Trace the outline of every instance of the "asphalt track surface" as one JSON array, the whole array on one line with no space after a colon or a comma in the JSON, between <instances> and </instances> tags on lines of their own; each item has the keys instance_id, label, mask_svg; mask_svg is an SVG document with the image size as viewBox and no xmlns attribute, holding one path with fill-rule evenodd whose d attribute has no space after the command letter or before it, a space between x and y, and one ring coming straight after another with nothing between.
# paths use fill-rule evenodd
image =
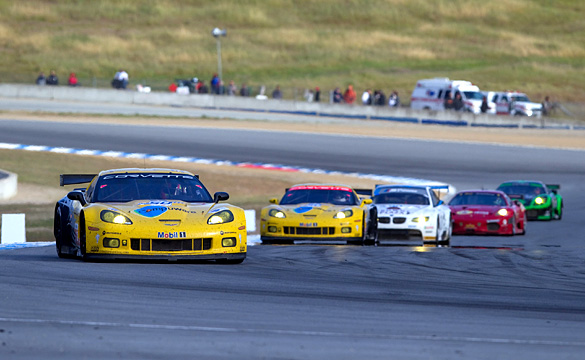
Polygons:
<instances>
[{"instance_id":1,"label":"asphalt track surface","mask_svg":"<svg viewBox=\"0 0 585 360\"><path fill-rule=\"evenodd\" d=\"M270 163L431 179L451 183L459 189L493 187L508 179L536 179L559 184L566 203L562 221L529 223L526 236L506 237L454 237L451 248L330 246L250 246L247 260L241 265L162 263L90 263L58 259L53 247L0 251L0 359L77 359L81 358L162 359L260 359L583 359L585 352L585 239L582 232L585 198L581 190L584 177L584 152L574 151L460 143L239 130L57 123L0 120L0 142L97 149Z\"/></svg>"}]
</instances>

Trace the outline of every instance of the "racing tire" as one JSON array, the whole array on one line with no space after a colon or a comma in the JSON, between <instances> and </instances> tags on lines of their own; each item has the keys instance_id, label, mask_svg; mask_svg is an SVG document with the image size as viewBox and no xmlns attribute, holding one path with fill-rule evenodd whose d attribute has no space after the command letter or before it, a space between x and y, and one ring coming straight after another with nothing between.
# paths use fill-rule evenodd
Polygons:
<instances>
[{"instance_id":1,"label":"racing tire","mask_svg":"<svg viewBox=\"0 0 585 360\"><path fill-rule=\"evenodd\" d=\"M82 261L87 261L86 239L86 235L85 220L83 213L80 217L79 232L79 240L80 244L79 253Z\"/></svg>"},{"instance_id":2,"label":"racing tire","mask_svg":"<svg viewBox=\"0 0 585 360\"><path fill-rule=\"evenodd\" d=\"M59 209L55 209L54 222L54 234L56 246L56 251L59 258L65 258L66 256L62 251L63 238L64 234L61 218L61 213Z\"/></svg>"},{"instance_id":3,"label":"racing tire","mask_svg":"<svg viewBox=\"0 0 585 360\"><path fill-rule=\"evenodd\" d=\"M522 223L522 232L518 234L520 235L526 235L526 229L527 219L525 214L524 219Z\"/></svg>"},{"instance_id":4,"label":"racing tire","mask_svg":"<svg viewBox=\"0 0 585 360\"><path fill-rule=\"evenodd\" d=\"M453 222L451 216L449 219L450 225L449 229L445 231L445 233L443 239L440 244L445 247L449 247L450 245L450 241L452 236L452 232L453 226L452 227Z\"/></svg>"},{"instance_id":5,"label":"racing tire","mask_svg":"<svg viewBox=\"0 0 585 360\"><path fill-rule=\"evenodd\" d=\"M517 223L515 215L512 219L512 231L510 235L510 236L514 236L517 235L516 229L517 227Z\"/></svg>"},{"instance_id":6,"label":"racing tire","mask_svg":"<svg viewBox=\"0 0 585 360\"><path fill-rule=\"evenodd\" d=\"M555 214L554 218L556 219L554 220L560 220L562 219L563 209L563 204L561 201L561 206L559 211Z\"/></svg>"},{"instance_id":7,"label":"racing tire","mask_svg":"<svg viewBox=\"0 0 585 360\"><path fill-rule=\"evenodd\" d=\"M367 225L365 223L365 218L364 216L363 229L364 233L363 238L363 245L376 245L378 240L377 217L377 209L375 208L370 209L370 214L369 221Z\"/></svg>"}]
</instances>

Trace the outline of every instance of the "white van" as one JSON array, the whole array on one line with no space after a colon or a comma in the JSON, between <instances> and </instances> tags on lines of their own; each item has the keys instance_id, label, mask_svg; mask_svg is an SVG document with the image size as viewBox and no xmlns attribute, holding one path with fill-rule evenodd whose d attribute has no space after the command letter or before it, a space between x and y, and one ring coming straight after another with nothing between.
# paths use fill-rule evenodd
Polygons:
<instances>
[{"instance_id":1,"label":"white van","mask_svg":"<svg viewBox=\"0 0 585 360\"><path fill-rule=\"evenodd\" d=\"M451 80L447 78L436 78L432 79L424 79L418 81L413 91L411 98L411 108L418 110L445 110L445 98L449 96L454 100L458 92L461 96L464 104L463 110L477 114L481 112L481 105L483 96L479 88L475 85L468 81L458 80Z\"/></svg>"},{"instance_id":2,"label":"white van","mask_svg":"<svg viewBox=\"0 0 585 360\"><path fill-rule=\"evenodd\" d=\"M542 104L532 102L525 93L508 91L506 92L487 92L485 93L488 99L490 106L495 108L495 112L499 115L524 116L539 117L542 115Z\"/></svg>"}]
</instances>

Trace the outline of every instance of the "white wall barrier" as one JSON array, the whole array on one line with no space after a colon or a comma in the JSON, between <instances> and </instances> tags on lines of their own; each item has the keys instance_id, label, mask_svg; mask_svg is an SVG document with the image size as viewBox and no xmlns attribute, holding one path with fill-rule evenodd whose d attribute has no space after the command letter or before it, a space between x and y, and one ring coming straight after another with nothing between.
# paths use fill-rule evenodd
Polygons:
<instances>
[{"instance_id":1,"label":"white wall barrier","mask_svg":"<svg viewBox=\"0 0 585 360\"><path fill-rule=\"evenodd\" d=\"M2 244L26 243L25 218L25 214L2 214L2 225L0 240L1 245Z\"/></svg>"},{"instance_id":2,"label":"white wall barrier","mask_svg":"<svg viewBox=\"0 0 585 360\"><path fill-rule=\"evenodd\" d=\"M17 175L0 169L0 200L8 199L17 194Z\"/></svg>"}]
</instances>

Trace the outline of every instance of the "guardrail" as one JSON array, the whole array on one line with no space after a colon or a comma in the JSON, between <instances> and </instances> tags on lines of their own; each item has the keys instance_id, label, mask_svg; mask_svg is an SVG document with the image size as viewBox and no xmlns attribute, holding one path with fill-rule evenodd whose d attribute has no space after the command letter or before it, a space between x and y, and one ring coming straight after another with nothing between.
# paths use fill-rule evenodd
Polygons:
<instances>
[{"instance_id":1,"label":"guardrail","mask_svg":"<svg viewBox=\"0 0 585 360\"><path fill-rule=\"evenodd\" d=\"M545 117L538 118L499 116L488 114L476 114L447 111L421 111L403 107L393 108L382 106L370 106L324 103L269 99L261 100L247 97L200 94L183 95L169 92L154 92L146 93L130 90L122 90L59 86L46 86L11 84L0 84L0 97L11 98L25 98L66 101L172 106L276 113L333 118L374 120L433 125L460 126L499 128L559 129L572 130L585 130L585 124L571 122Z\"/></svg>"}]
</instances>

